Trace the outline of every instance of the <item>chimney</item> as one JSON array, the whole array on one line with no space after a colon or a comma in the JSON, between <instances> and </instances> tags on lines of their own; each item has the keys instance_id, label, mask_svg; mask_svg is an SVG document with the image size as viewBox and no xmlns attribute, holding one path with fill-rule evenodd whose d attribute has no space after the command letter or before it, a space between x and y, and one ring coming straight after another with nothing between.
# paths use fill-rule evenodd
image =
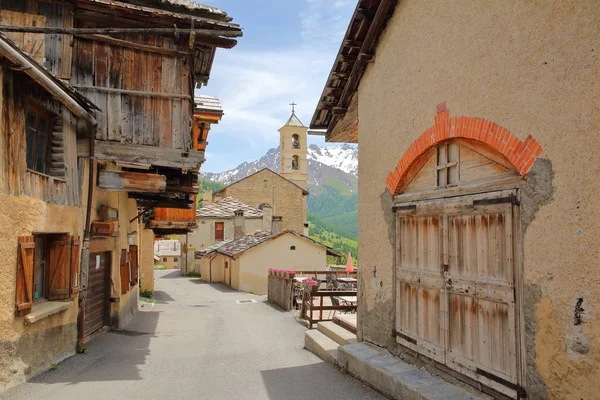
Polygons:
<instances>
[{"instance_id":1,"label":"chimney","mask_svg":"<svg viewBox=\"0 0 600 400\"><path fill-rule=\"evenodd\" d=\"M203 192L202 199L202 203L204 207L213 203L213 191L209 189L207 189L207 190Z\"/></svg>"},{"instance_id":2,"label":"chimney","mask_svg":"<svg viewBox=\"0 0 600 400\"><path fill-rule=\"evenodd\" d=\"M262 229L266 231L271 231L272 225L273 214L273 210L271 206L267 204L262 205L263 221L263 227Z\"/></svg>"},{"instance_id":3,"label":"chimney","mask_svg":"<svg viewBox=\"0 0 600 400\"><path fill-rule=\"evenodd\" d=\"M309 235L309 224L310 223L306 222L304 224L304 229L303 234L308 237Z\"/></svg>"},{"instance_id":4,"label":"chimney","mask_svg":"<svg viewBox=\"0 0 600 400\"><path fill-rule=\"evenodd\" d=\"M273 235L277 235L283 231L283 222L282 224L283 217L281 216L274 216L272 220L272 225L271 232Z\"/></svg>"},{"instance_id":5,"label":"chimney","mask_svg":"<svg viewBox=\"0 0 600 400\"><path fill-rule=\"evenodd\" d=\"M242 210L238 210L234 212L234 240L237 240L244 236L245 236L245 222L244 211Z\"/></svg>"}]
</instances>

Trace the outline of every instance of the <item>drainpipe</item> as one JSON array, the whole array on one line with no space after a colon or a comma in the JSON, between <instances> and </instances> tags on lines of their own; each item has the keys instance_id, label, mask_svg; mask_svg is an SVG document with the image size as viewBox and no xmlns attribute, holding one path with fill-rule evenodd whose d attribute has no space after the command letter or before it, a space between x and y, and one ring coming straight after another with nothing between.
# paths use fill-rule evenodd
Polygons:
<instances>
[{"instance_id":1,"label":"drainpipe","mask_svg":"<svg viewBox=\"0 0 600 400\"><path fill-rule=\"evenodd\" d=\"M78 331L77 350L81 351L84 347L85 329L85 321L87 298L87 292L89 265L89 242L91 234L91 213L93 202L94 184L95 160L95 132L96 125L88 125L88 128L92 130L92 134L90 138L89 151L88 191L84 238L82 245L80 277L80 283L79 302L80 310L78 318Z\"/></svg>"}]
</instances>

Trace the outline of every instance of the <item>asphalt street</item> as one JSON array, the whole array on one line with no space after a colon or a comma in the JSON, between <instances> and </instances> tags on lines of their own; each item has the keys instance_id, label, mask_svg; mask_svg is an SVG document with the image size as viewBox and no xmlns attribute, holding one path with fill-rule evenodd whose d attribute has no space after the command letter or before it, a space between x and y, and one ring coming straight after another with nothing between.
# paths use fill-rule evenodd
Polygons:
<instances>
[{"instance_id":1,"label":"asphalt street","mask_svg":"<svg viewBox=\"0 0 600 400\"><path fill-rule=\"evenodd\" d=\"M327 364L303 348L305 328L290 314L268 304L263 296L257 296L235 291L222 284L207 284L198 279L179 277L179 271L156 271L156 303L146 303L125 331L105 333L87 344L87 353L73 356L46 373L4 394L3 399L17 400L114 399L194 399L221 400L241 399L300 400L319 399L334 400L383 399L385 398L350 376Z\"/></svg>"}]
</instances>

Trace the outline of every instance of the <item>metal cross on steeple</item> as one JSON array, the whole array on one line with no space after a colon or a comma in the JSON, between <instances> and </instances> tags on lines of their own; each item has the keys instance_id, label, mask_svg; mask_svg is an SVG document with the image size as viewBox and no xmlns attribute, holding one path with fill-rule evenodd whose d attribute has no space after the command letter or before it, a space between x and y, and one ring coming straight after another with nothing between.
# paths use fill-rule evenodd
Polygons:
<instances>
[{"instance_id":1,"label":"metal cross on steeple","mask_svg":"<svg viewBox=\"0 0 600 400\"><path fill-rule=\"evenodd\" d=\"M295 106L298 105L294 102L290 103L290 104L292 107L292 113L295 113Z\"/></svg>"}]
</instances>

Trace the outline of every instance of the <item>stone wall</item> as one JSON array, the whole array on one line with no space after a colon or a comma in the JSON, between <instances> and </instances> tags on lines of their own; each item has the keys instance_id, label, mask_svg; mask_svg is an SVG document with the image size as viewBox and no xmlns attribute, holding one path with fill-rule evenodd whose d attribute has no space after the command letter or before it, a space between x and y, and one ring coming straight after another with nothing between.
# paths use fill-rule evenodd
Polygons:
<instances>
[{"instance_id":1,"label":"stone wall","mask_svg":"<svg viewBox=\"0 0 600 400\"><path fill-rule=\"evenodd\" d=\"M521 190L521 203L523 242L524 298L523 302L526 387L530 398L595 398L595 382L600 376L600 303L597 238L600 233L600 191L598 152L600 148L600 120L597 97L600 92L599 65L600 10L595 1L559 2L483 2L438 0L427 5L415 0L400 1L378 45L375 61L368 67L359 88L359 210L360 264L365 267L359 286L359 338L393 349L396 343L393 336L395 308L393 281L394 249L394 221L392 197L386 186L387 173L394 170L408 147L432 125L437 104L447 100L452 116L478 117L500 124L523 142L529 134L538 141L543 151L527 174L527 186ZM579 298L583 300L582 324L574 325L575 307Z\"/></svg>"},{"instance_id":2,"label":"stone wall","mask_svg":"<svg viewBox=\"0 0 600 400\"><path fill-rule=\"evenodd\" d=\"M304 224L307 218L306 198L302 193L302 189L273 172L269 170L264 170L257 173L235 183L216 193L221 198L231 196L244 202L254 207L258 207L262 204L268 204L272 206L274 216L282 216L284 228L292 230L303 234ZM219 199L215 197L215 202Z\"/></svg>"}]
</instances>

